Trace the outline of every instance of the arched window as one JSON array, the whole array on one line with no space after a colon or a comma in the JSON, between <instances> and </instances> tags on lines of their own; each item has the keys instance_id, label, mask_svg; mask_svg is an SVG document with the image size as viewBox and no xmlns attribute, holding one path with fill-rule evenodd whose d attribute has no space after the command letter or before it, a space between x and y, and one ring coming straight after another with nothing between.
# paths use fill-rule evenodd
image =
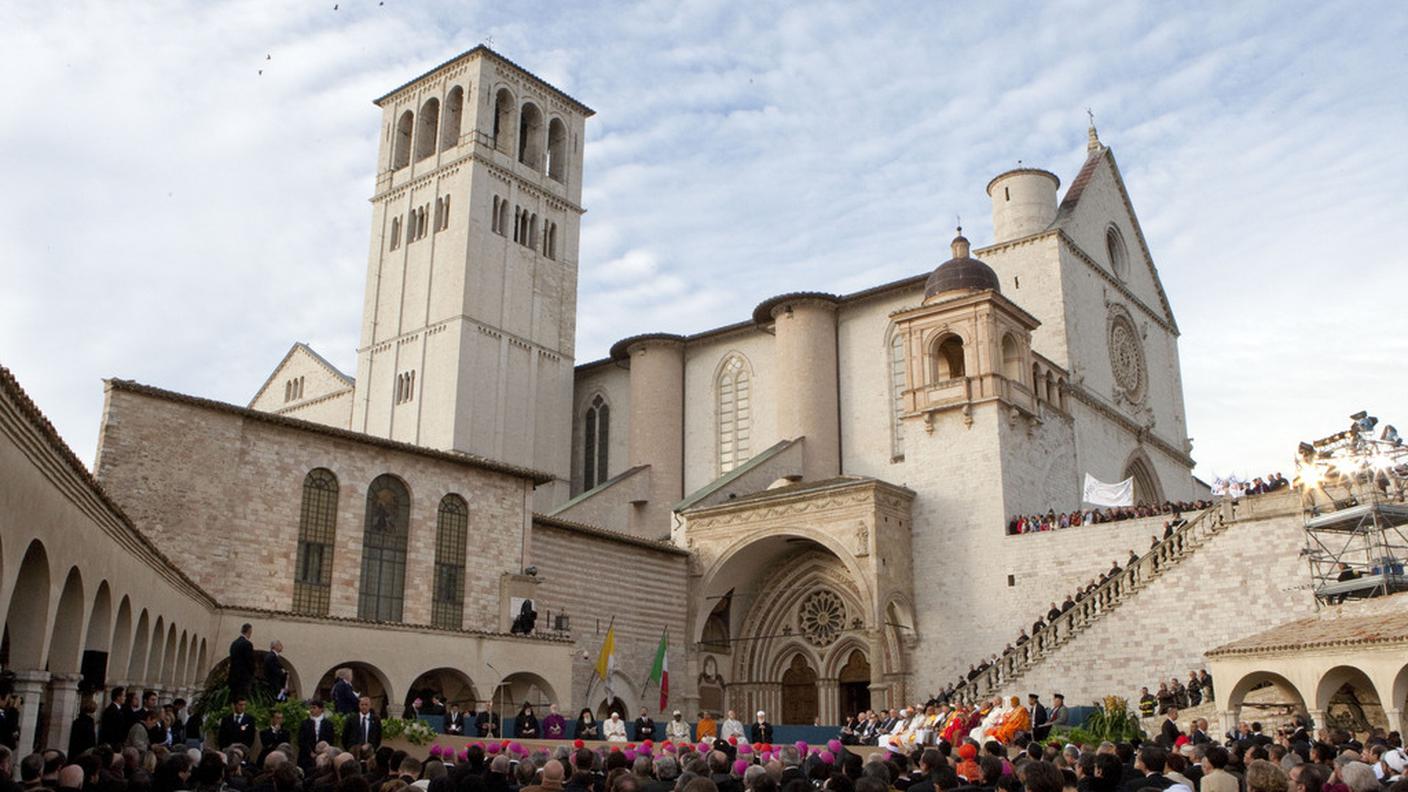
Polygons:
<instances>
[{"instance_id":1,"label":"arched window","mask_svg":"<svg viewBox=\"0 0 1408 792\"><path fill-rule=\"evenodd\" d=\"M1058 401L1056 389L1056 382L1054 376L1049 370L1046 375L1046 379L1045 384L1047 401L1055 405Z\"/></svg>"},{"instance_id":2,"label":"arched window","mask_svg":"<svg viewBox=\"0 0 1408 792\"><path fill-rule=\"evenodd\" d=\"M890 342L890 376L892 415L892 459L896 461L904 457L904 424L901 417L904 410L904 391L906 383L906 362L904 350L904 338L900 333L894 333Z\"/></svg>"},{"instance_id":3,"label":"arched window","mask_svg":"<svg viewBox=\"0 0 1408 792\"><path fill-rule=\"evenodd\" d=\"M1067 405L1065 384L1065 380L1063 378L1058 380L1057 385L1057 389L1059 401L1059 408L1063 411L1067 411Z\"/></svg>"},{"instance_id":4,"label":"arched window","mask_svg":"<svg viewBox=\"0 0 1408 792\"><path fill-rule=\"evenodd\" d=\"M334 474L323 468L311 470L305 477L302 494L292 610L297 613L321 616L327 615L329 609L331 577L338 499L338 483Z\"/></svg>"},{"instance_id":5,"label":"arched window","mask_svg":"<svg viewBox=\"0 0 1408 792\"><path fill-rule=\"evenodd\" d=\"M936 345L932 356L933 376L934 381L939 382L965 377L964 345L962 339L954 335L949 335Z\"/></svg>"},{"instance_id":6,"label":"arched window","mask_svg":"<svg viewBox=\"0 0 1408 792\"><path fill-rule=\"evenodd\" d=\"M397 124L393 144L392 170L399 169L408 165L410 161L411 143L414 126L414 113L408 109L401 116Z\"/></svg>"},{"instance_id":7,"label":"arched window","mask_svg":"<svg viewBox=\"0 0 1408 792\"><path fill-rule=\"evenodd\" d=\"M1021 365L1020 350L1015 338L1010 333L1003 336L1002 347L1003 373L1006 378L1015 382L1020 381Z\"/></svg>"},{"instance_id":8,"label":"arched window","mask_svg":"<svg viewBox=\"0 0 1408 792\"><path fill-rule=\"evenodd\" d=\"M434 590L432 606L432 624L437 627L459 630L463 625L463 609L468 517L467 504L463 498L454 494L444 496L440 504L437 521Z\"/></svg>"},{"instance_id":9,"label":"arched window","mask_svg":"<svg viewBox=\"0 0 1408 792\"><path fill-rule=\"evenodd\" d=\"M1043 399L1044 395L1041 386L1040 388L1041 379L1039 363L1032 363L1032 378L1031 382L1033 394L1039 401Z\"/></svg>"},{"instance_id":10,"label":"arched window","mask_svg":"<svg viewBox=\"0 0 1408 792\"><path fill-rule=\"evenodd\" d=\"M398 216L392 219L390 237L389 250L396 250L400 245L402 219Z\"/></svg>"},{"instance_id":11,"label":"arched window","mask_svg":"<svg viewBox=\"0 0 1408 792\"><path fill-rule=\"evenodd\" d=\"M461 132L464 96L464 89L457 85L446 95L445 110L440 135L440 150L444 151L457 145Z\"/></svg>"},{"instance_id":12,"label":"arched window","mask_svg":"<svg viewBox=\"0 0 1408 792\"><path fill-rule=\"evenodd\" d=\"M609 476L609 452L610 410L609 406L601 395L597 395L588 407L584 419L583 491L589 490L605 481Z\"/></svg>"},{"instance_id":13,"label":"arched window","mask_svg":"<svg viewBox=\"0 0 1408 792\"><path fill-rule=\"evenodd\" d=\"M420 122L416 131L415 148L415 157L417 161L424 159L434 154L436 150L436 141L439 124L439 100L431 97L422 106L420 112Z\"/></svg>"},{"instance_id":14,"label":"arched window","mask_svg":"<svg viewBox=\"0 0 1408 792\"><path fill-rule=\"evenodd\" d=\"M1107 228L1106 239L1107 253L1112 271L1120 280L1125 280L1128 274L1127 249L1121 233L1116 226L1111 225Z\"/></svg>"},{"instance_id":15,"label":"arched window","mask_svg":"<svg viewBox=\"0 0 1408 792\"><path fill-rule=\"evenodd\" d=\"M522 237L522 230L523 226L522 221L522 210L519 206L515 205L514 212L514 225L513 242L520 242Z\"/></svg>"},{"instance_id":16,"label":"arched window","mask_svg":"<svg viewBox=\"0 0 1408 792\"><path fill-rule=\"evenodd\" d=\"M541 111L532 102L524 104L521 110L519 126L518 155L518 161L536 170L541 170L542 162L542 148L543 120Z\"/></svg>"},{"instance_id":17,"label":"arched window","mask_svg":"<svg viewBox=\"0 0 1408 792\"><path fill-rule=\"evenodd\" d=\"M359 619L375 621L400 622L403 612L406 554L410 508L410 495L404 484L395 476L384 474L375 479L368 488L365 519L358 614Z\"/></svg>"},{"instance_id":18,"label":"arched window","mask_svg":"<svg viewBox=\"0 0 1408 792\"><path fill-rule=\"evenodd\" d=\"M567 161L566 153L567 133L565 124L559 118L554 118L549 122L548 131L547 154L547 173L550 178L560 182L565 182Z\"/></svg>"},{"instance_id":19,"label":"arched window","mask_svg":"<svg viewBox=\"0 0 1408 792\"><path fill-rule=\"evenodd\" d=\"M737 353L728 355L721 366L716 383L716 396L718 420L718 444L720 473L727 473L751 458L751 369L746 359Z\"/></svg>"},{"instance_id":20,"label":"arched window","mask_svg":"<svg viewBox=\"0 0 1408 792\"><path fill-rule=\"evenodd\" d=\"M506 88L502 88L496 93L494 122L492 131L495 148L503 153L512 154L511 150L515 105L515 101L510 91Z\"/></svg>"}]
</instances>

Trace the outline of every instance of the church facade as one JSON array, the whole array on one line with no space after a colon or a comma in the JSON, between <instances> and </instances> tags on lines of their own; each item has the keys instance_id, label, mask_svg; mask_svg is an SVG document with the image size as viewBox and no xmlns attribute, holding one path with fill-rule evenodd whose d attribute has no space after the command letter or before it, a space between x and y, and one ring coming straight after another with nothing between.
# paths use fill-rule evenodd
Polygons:
<instances>
[{"instance_id":1,"label":"church facade","mask_svg":"<svg viewBox=\"0 0 1408 792\"><path fill-rule=\"evenodd\" d=\"M959 233L947 262L913 277L844 295L805 291L770 298L733 324L687 335L661 332L620 340L605 359L575 364L573 350L584 106L490 56L449 63L385 96L362 340L355 383L297 346L251 405L397 439L532 466L554 476L535 493L534 507L549 516L674 545L690 552L690 575L674 588L687 593L689 673L705 706L784 711L784 720L832 719L872 698L903 701L940 686L1045 609L1016 579L1038 563L1002 530L1010 514L1076 509L1085 473L1108 482L1133 478L1137 501L1192 500L1197 494L1182 395L1177 324L1112 152L1090 131L1087 160L1061 196L1059 176L1033 167L1004 172L988 183L995 239L974 251ZM306 376L333 389L303 390L285 405L271 397ZM450 139L457 131L489 152L464 163ZM441 234L442 207L455 221Z\"/></svg>"},{"instance_id":2,"label":"church facade","mask_svg":"<svg viewBox=\"0 0 1408 792\"><path fill-rule=\"evenodd\" d=\"M603 360L576 361L575 326L586 106L485 47L476 47L382 96L368 270L356 373L345 374L304 344L295 344L246 406L228 405L120 380L109 380L95 479L114 515L179 567L195 601L189 662L172 663L188 687L222 658L205 647L248 619L262 636L282 636L300 694L324 690L336 665L353 664L360 686L392 710L420 688L454 689L462 701L555 702L565 709L643 706L648 658L667 634L677 699L691 718L701 709L767 709L778 723L836 722L856 709L922 700L1012 638L1054 599L1126 556L1129 546L1054 563L1046 550L1004 530L1010 514L1077 509L1085 473L1109 482L1133 477L1136 497L1149 503L1196 498L1178 358L1178 328L1112 152L1091 129L1086 161L1062 195L1058 175L1029 167L1001 173L988 184L995 239L975 249L961 234L908 278L845 295L803 290L770 298L732 324L688 335L662 331L620 340ZM605 631L614 624L620 661L610 688L591 672ZM94 630L108 649L151 643L128 621ZM145 683L146 656L110 660L106 679ZM533 637L509 633L526 599L540 615Z\"/></svg>"}]
</instances>

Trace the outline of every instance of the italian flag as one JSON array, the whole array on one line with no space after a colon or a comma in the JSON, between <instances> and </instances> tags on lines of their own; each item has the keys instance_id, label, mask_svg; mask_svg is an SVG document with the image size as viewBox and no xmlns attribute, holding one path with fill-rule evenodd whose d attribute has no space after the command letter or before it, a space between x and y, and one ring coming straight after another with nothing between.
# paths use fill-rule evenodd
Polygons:
<instances>
[{"instance_id":1,"label":"italian flag","mask_svg":"<svg viewBox=\"0 0 1408 792\"><path fill-rule=\"evenodd\" d=\"M662 634L654 659L648 682L656 682L659 686L659 711L664 712L668 703L668 693L669 689L667 652L668 644L668 630Z\"/></svg>"}]
</instances>

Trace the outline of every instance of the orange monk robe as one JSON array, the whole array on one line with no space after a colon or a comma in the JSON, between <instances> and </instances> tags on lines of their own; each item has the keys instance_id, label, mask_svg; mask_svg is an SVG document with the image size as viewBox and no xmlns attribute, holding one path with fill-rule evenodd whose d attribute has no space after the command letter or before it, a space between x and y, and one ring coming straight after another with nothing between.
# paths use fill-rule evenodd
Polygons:
<instances>
[{"instance_id":1,"label":"orange monk robe","mask_svg":"<svg viewBox=\"0 0 1408 792\"><path fill-rule=\"evenodd\" d=\"M1023 706L1018 706L1014 709L1009 711L992 731L992 737L1005 745L1012 743L1020 732L1029 731L1031 727L1031 720L1028 710Z\"/></svg>"},{"instance_id":2,"label":"orange monk robe","mask_svg":"<svg viewBox=\"0 0 1408 792\"><path fill-rule=\"evenodd\" d=\"M717 735L717 722L711 717L703 717L698 721L697 728L697 739L700 741L712 741Z\"/></svg>"}]
</instances>

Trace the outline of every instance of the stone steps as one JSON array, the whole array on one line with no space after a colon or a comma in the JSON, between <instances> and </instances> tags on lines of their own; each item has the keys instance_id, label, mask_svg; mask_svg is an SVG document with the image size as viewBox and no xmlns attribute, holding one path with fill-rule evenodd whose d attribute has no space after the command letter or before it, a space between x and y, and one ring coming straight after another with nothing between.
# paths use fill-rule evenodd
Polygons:
<instances>
[{"instance_id":1,"label":"stone steps","mask_svg":"<svg viewBox=\"0 0 1408 792\"><path fill-rule=\"evenodd\" d=\"M1114 612L1169 571L1178 566L1227 528L1227 516L1223 507L1214 506L1197 514L1170 536L1148 550L1138 561L1115 577L1108 579L1078 603L1076 607L1022 645L1002 654L994 665L956 690L956 695L963 701L974 702L1018 681L1029 671L1041 663L1045 656L1077 638L1106 615Z\"/></svg>"}]
</instances>

